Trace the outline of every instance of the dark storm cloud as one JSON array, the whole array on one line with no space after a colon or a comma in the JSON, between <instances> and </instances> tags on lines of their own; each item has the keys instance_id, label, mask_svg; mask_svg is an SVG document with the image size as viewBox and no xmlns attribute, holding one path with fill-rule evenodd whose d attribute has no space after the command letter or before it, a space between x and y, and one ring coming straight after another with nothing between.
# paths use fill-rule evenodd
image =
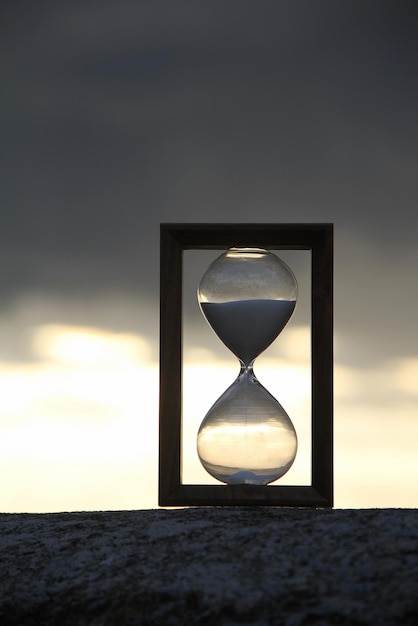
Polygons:
<instances>
[{"instance_id":1,"label":"dark storm cloud","mask_svg":"<svg viewBox=\"0 0 418 626\"><path fill-rule=\"evenodd\" d=\"M154 294L158 291L158 227L160 221L333 221L336 225L340 317L341 324L368 325L378 316L384 326L397 312L394 302L406 294L396 281L416 260L418 175L416 3L410 2L131 2L86 2L9 3L4 12L1 53L4 93L2 108L1 262L0 277L4 302L28 290L75 294L118 290ZM381 292L382 307L370 293L370 287ZM408 330L415 328L411 311L406 314ZM360 298L364 304L361 316L353 302ZM391 296L384 290L389 276Z\"/></svg>"}]
</instances>

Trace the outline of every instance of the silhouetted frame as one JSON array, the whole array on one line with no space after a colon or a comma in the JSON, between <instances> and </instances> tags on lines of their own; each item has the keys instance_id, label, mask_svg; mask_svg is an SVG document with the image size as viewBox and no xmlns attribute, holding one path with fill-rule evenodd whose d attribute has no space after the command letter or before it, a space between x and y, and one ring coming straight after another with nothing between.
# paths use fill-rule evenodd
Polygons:
<instances>
[{"instance_id":1,"label":"silhouetted frame","mask_svg":"<svg viewBox=\"0 0 418 626\"><path fill-rule=\"evenodd\" d=\"M160 225L160 384L159 415L159 505L164 507L177 506L213 506L250 505L300 507L333 507L333 224L325 223L256 224L167 223ZM231 247L255 247L273 250L311 250L311 442L311 485L220 485L182 484L181 467L182 439L182 344L183 250L225 250Z\"/></svg>"}]
</instances>

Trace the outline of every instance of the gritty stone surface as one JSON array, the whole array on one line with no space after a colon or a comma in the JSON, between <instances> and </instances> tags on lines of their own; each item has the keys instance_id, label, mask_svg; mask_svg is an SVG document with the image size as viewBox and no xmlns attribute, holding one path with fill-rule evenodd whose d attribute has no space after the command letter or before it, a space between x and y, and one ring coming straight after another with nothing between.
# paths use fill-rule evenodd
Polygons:
<instances>
[{"instance_id":1,"label":"gritty stone surface","mask_svg":"<svg viewBox=\"0 0 418 626\"><path fill-rule=\"evenodd\" d=\"M257 626L339 626L412 626L418 623L418 509L318 510L267 508L215 507L166 510L0 515L0 625L5 626L86 626L186 625L235 626L250 624Z\"/></svg>"}]
</instances>

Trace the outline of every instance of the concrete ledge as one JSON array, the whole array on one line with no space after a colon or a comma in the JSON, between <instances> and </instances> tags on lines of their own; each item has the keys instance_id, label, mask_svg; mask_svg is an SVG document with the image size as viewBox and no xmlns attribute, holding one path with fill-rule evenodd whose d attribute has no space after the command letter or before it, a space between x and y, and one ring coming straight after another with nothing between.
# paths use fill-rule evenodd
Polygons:
<instances>
[{"instance_id":1,"label":"concrete ledge","mask_svg":"<svg viewBox=\"0 0 418 626\"><path fill-rule=\"evenodd\" d=\"M261 508L220 508L136 511L0 515L0 625L5 626L74 626L185 625L236 626L240 624L302 626L344 625L411 626L418 623L418 509L320 510Z\"/></svg>"}]
</instances>

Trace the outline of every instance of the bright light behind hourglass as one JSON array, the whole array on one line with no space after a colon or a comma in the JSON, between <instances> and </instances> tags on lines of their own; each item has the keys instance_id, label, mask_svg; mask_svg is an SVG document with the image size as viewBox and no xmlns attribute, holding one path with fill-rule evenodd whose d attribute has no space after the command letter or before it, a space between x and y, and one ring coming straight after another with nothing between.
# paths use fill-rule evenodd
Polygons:
<instances>
[{"instance_id":1,"label":"bright light behind hourglass","mask_svg":"<svg viewBox=\"0 0 418 626\"><path fill-rule=\"evenodd\" d=\"M281 467L288 463L288 447L294 445L294 433L279 423L263 424L223 424L209 428L205 434L205 441L200 448L201 455L205 457L205 446L215 450L212 454L212 463L221 466L227 456L231 465L238 468L242 460L242 453L246 455L247 463L256 470L261 470L265 467L275 468L278 460ZM281 442L278 450L277 441ZM279 457L282 450L282 458ZM241 448L240 441L243 444ZM254 441L256 445L252 445Z\"/></svg>"}]
</instances>

